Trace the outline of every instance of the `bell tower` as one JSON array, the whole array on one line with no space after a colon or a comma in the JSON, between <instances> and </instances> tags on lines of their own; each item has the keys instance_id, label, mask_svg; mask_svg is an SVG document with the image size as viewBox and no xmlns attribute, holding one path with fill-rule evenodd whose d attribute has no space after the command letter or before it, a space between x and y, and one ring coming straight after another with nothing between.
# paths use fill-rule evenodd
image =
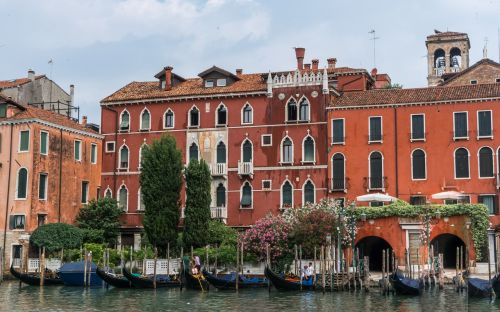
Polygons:
<instances>
[{"instance_id":1,"label":"bell tower","mask_svg":"<svg viewBox=\"0 0 500 312\"><path fill-rule=\"evenodd\" d=\"M442 80L442 76L448 74L457 73L469 67L469 56L470 42L467 34L463 33L446 31L447 32L441 32L437 30L434 30L434 34L427 37L426 43L427 51L428 73L428 86L437 86Z\"/></svg>"}]
</instances>

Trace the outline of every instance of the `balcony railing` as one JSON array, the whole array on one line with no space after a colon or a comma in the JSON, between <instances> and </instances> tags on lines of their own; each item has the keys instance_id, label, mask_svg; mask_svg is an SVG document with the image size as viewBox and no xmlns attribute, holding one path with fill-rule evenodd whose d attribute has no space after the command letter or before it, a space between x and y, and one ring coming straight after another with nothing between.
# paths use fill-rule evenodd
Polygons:
<instances>
[{"instance_id":1,"label":"balcony railing","mask_svg":"<svg viewBox=\"0 0 500 312\"><path fill-rule=\"evenodd\" d=\"M251 162L243 162L239 161L238 164L238 175L253 175L253 163Z\"/></svg>"},{"instance_id":2,"label":"balcony railing","mask_svg":"<svg viewBox=\"0 0 500 312\"><path fill-rule=\"evenodd\" d=\"M225 221L227 218L227 207L221 206L223 207L211 207L211 218L213 219L217 219Z\"/></svg>"},{"instance_id":3,"label":"balcony railing","mask_svg":"<svg viewBox=\"0 0 500 312\"><path fill-rule=\"evenodd\" d=\"M437 76L442 76L445 72L445 67L440 67L438 68L434 68L435 74Z\"/></svg>"},{"instance_id":4,"label":"balcony railing","mask_svg":"<svg viewBox=\"0 0 500 312\"><path fill-rule=\"evenodd\" d=\"M348 188L348 181L349 179L345 177L342 178L332 178L330 182L331 184L330 186L332 191L338 191L345 192Z\"/></svg>"},{"instance_id":5,"label":"balcony railing","mask_svg":"<svg viewBox=\"0 0 500 312\"><path fill-rule=\"evenodd\" d=\"M387 177L364 177L365 183L364 182L365 187L368 191L373 190L379 190L384 191L387 187Z\"/></svg>"},{"instance_id":6,"label":"balcony railing","mask_svg":"<svg viewBox=\"0 0 500 312\"><path fill-rule=\"evenodd\" d=\"M227 168L226 163L217 163L213 165L211 165L211 174L214 176L222 176L227 174Z\"/></svg>"}]
</instances>

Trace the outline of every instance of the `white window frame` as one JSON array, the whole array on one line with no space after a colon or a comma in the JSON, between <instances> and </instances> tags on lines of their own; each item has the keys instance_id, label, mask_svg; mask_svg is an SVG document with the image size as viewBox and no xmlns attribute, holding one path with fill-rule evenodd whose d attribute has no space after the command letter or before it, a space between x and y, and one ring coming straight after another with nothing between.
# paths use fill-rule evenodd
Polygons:
<instances>
[{"instance_id":1,"label":"white window frame","mask_svg":"<svg viewBox=\"0 0 500 312\"><path fill-rule=\"evenodd\" d=\"M301 162L302 164L309 163L315 164L316 162L316 143L314 137L309 134L307 134L304 138L302 142L302 158ZM313 160L311 161L305 160L305 142L308 137L310 137L312 140L314 145L313 154ZM292 144L293 146L293 141Z\"/></svg>"},{"instance_id":2,"label":"white window frame","mask_svg":"<svg viewBox=\"0 0 500 312\"><path fill-rule=\"evenodd\" d=\"M119 149L118 152L118 161L117 168L123 170L128 170L130 167L130 149L127 144L123 143ZM121 157L121 151L125 146L128 150L128 156L127 163L127 167L121 167L122 160Z\"/></svg>"},{"instance_id":3,"label":"white window frame","mask_svg":"<svg viewBox=\"0 0 500 312\"><path fill-rule=\"evenodd\" d=\"M140 131L150 131L151 129L152 117L151 113L147 107L144 107L140 114ZM143 114L147 111L149 114L149 126L148 128L144 128L143 125Z\"/></svg>"},{"instance_id":4,"label":"white window frame","mask_svg":"<svg viewBox=\"0 0 500 312\"><path fill-rule=\"evenodd\" d=\"M384 179L384 172L385 168L384 163L384 155L381 151L377 150L373 150L375 151L371 151L368 156L368 175L369 179L367 187L368 190L377 190L371 188L371 155L374 153L378 152L382 157L382 168L381 172L382 186L382 190L385 190L386 188L385 182Z\"/></svg>"},{"instance_id":5,"label":"white window frame","mask_svg":"<svg viewBox=\"0 0 500 312\"><path fill-rule=\"evenodd\" d=\"M27 200L28 196L29 187L29 172L28 168L24 167L20 167L17 171L16 176L16 185L15 196L15 200ZM21 169L25 169L27 173L26 178L26 193L25 191L26 197L22 198L18 197L19 183L19 173Z\"/></svg>"},{"instance_id":6,"label":"white window frame","mask_svg":"<svg viewBox=\"0 0 500 312\"><path fill-rule=\"evenodd\" d=\"M453 112L453 140L469 140L469 120L468 111L456 111L458 112ZM466 128L467 136L463 137L457 137L455 131L455 115L461 113L465 113L466 115Z\"/></svg>"},{"instance_id":7,"label":"white window frame","mask_svg":"<svg viewBox=\"0 0 500 312\"><path fill-rule=\"evenodd\" d=\"M187 166L191 160L190 155L190 148L194 143L197 147L197 158L199 162L201 158L200 155L200 147L196 140L192 140L187 146L186 162Z\"/></svg>"},{"instance_id":8,"label":"white window frame","mask_svg":"<svg viewBox=\"0 0 500 312\"><path fill-rule=\"evenodd\" d=\"M168 108L163 115L163 129L171 129L175 128L175 114L173 110L169 108ZM167 127L166 124L166 116L168 112L171 112L172 114L172 125L171 127Z\"/></svg>"},{"instance_id":9,"label":"white window frame","mask_svg":"<svg viewBox=\"0 0 500 312\"><path fill-rule=\"evenodd\" d=\"M286 101L285 106L285 123L296 122L300 121L299 120L299 102L292 96ZM297 112L297 119L295 120L288 120L288 105L291 100L295 101Z\"/></svg>"},{"instance_id":10,"label":"white window frame","mask_svg":"<svg viewBox=\"0 0 500 312\"><path fill-rule=\"evenodd\" d=\"M28 153L30 150L30 146L31 146L30 142L31 136L31 132L28 128L27 130L20 130L19 133L18 149L18 153ZM28 146L27 150L23 151L21 149L21 134L24 132L28 132Z\"/></svg>"},{"instance_id":11,"label":"white window frame","mask_svg":"<svg viewBox=\"0 0 500 312\"><path fill-rule=\"evenodd\" d=\"M482 194L484 193L479 193L478 196L478 204L479 202L479 196L483 196L481 197L488 196L493 196L495 200L496 195L497 196L499 195L492 193L488 193ZM495 215L494 213L492 214L489 213L489 209L488 211L488 215L490 216L494 216Z\"/></svg>"},{"instance_id":12,"label":"white window frame","mask_svg":"<svg viewBox=\"0 0 500 312\"><path fill-rule=\"evenodd\" d=\"M44 172L40 172L39 174L39 178L38 193L39 191L40 189L40 176L44 175L45 176L46 176L45 180L45 184L44 191L45 189L44 198L40 198L40 194L39 192L38 194L38 200L43 201L47 201L48 197L48 173Z\"/></svg>"},{"instance_id":13,"label":"white window frame","mask_svg":"<svg viewBox=\"0 0 500 312\"><path fill-rule=\"evenodd\" d=\"M78 162L81 162L82 160L82 141L77 139L75 140L74 141L74 160ZM79 148L78 159L76 156L76 146L78 141L79 143Z\"/></svg>"},{"instance_id":14,"label":"white window frame","mask_svg":"<svg viewBox=\"0 0 500 312\"><path fill-rule=\"evenodd\" d=\"M287 135L285 135L281 141L280 146L280 163L281 165L286 164L293 164L294 162L294 144L292 138ZM291 160L285 162L283 158L284 158L284 154L283 145L286 138L290 139L291 143Z\"/></svg>"},{"instance_id":15,"label":"white window frame","mask_svg":"<svg viewBox=\"0 0 500 312\"><path fill-rule=\"evenodd\" d=\"M10 228L9 227L9 231L14 231L19 232L26 231L27 227L27 219L26 214L22 213L11 213L13 214L9 214L9 218L5 221L8 222L9 222L10 216L16 217L14 216L24 216L24 227L21 229L19 229L15 228L10 230ZM21 246L22 248L22 253L26 252L25 251L24 246L17 244L13 243L12 246L16 245L17 246ZM12 256L11 258L11 262L13 260ZM21 258L23 255L24 254L21 254Z\"/></svg>"},{"instance_id":16,"label":"white window frame","mask_svg":"<svg viewBox=\"0 0 500 312\"><path fill-rule=\"evenodd\" d=\"M335 152L330 159L331 165L331 177L332 181L335 177L334 176L333 161L333 157L338 154L342 155L343 159L343 164L344 188L344 192L346 192L347 188L346 164L347 159L346 158L345 154L341 152ZM332 188L333 190L333 187Z\"/></svg>"},{"instance_id":17,"label":"white window frame","mask_svg":"<svg viewBox=\"0 0 500 312\"><path fill-rule=\"evenodd\" d=\"M261 146L272 146L272 134L262 134L261 137ZM264 141L264 137L269 137L270 139L270 144L265 144Z\"/></svg>"},{"instance_id":18,"label":"white window frame","mask_svg":"<svg viewBox=\"0 0 500 312\"><path fill-rule=\"evenodd\" d=\"M188 128L200 128L201 120L201 112L196 105L193 105L188 111ZM191 120L191 113L195 107L198 112L198 125L194 126L192 125Z\"/></svg>"},{"instance_id":19,"label":"white window frame","mask_svg":"<svg viewBox=\"0 0 500 312\"><path fill-rule=\"evenodd\" d=\"M383 143L384 134L383 127L383 116L369 116L368 121L368 144L377 143ZM380 118L381 127L380 132L380 140L371 140L371 119L375 119L373 118Z\"/></svg>"},{"instance_id":20,"label":"white window frame","mask_svg":"<svg viewBox=\"0 0 500 312\"><path fill-rule=\"evenodd\" d=\"M142 196L141 191L141 187L138 188L137 203L137 209L135 209L139 212L142 212L146 210L144 209L142 209L141 206L141 200Z\"/></svg>"},{"instance_id":21,"label":"white window frame","mask_svg":"<svg viewBox=\"0 0 500 312\"><path fill-rule=\"evenodd\" d=\"M251 146L252 150L251 148L252 154L251 161L253 164L254 156L254 148L253 143L247 136L242 142L240 146L240 159L242 164L243 162L243 147L245 142L248 141L250 142Z\"/></svg>"},{"instance_id":22,"label":"white window frame","mask_svg":"<svg viewBox=\"0 0 500 312\"><path fill-rule=\"evenodd\" d=\"M118 132L130 132L131 130L131 115L129 111L125 108L120 114L118 129ZM129 125L127 130L122 130L121 127L122 122L122 118L126 111L127 115L128 113L129 119Z\"/></svg>"},{"instance_id":23,"label":"white window frame","mask_svg":"<svg viewBox=\"0 0 500 312\"><path fill-rule=\"evenodd\" d=\"M204 87L207 88L213 88L215 86L216 82L212 79L206 79L204 82Z\"/></svg>"},{"instance_id":24,"label":"white window frame","mask_svg":"<svg viewBox=\"0 0 500 312\"><path fill-rule=\"evenodd\" d=\"M91 154L90 156L91 164L97 164L98 151L98 147L96 143L91 143L91 150L90 148ZM92 161L92 158L94 158L94 161ZM95 149L92 148L96 147L95 148Z\"/></svg>"},{"instance_id":25,"label":"white window frame","mask_svg":"<svg viewBox=\"0 0 500 312\"><path fill-rule=\"evenodd\" d=\"M425 113L418 113L414 114L411 114L410 117L410 142L425 142L426 140L426 117ZM424 134L423 138L413 138L413 116L423 116L423 134Z\"/></svg>"},{"instance_id":26,"label":"white window frame","mask_svg":"<svg viewBox=\"0 0 500 312\"><path fill-rule=\"evenodd\" d=\"M272 189L272 180L268 179L263 179L265 180L261 180L261 189L265 191L271 191ZM269 186L270 184L269 188L265 188L264 185L265 182L269 182Z\"/></svg>"},{"instance_id":27,"label":"white window frame","mask_svg":"<svg viewBox=\"0 0 500 312\"><path fill-rule=\"evenodd\" d=\"M295 190L292 182L287 178L283 181L283 182L280 187L280 209L288 209L285 207L283 207L283 187L286 183L286 182L290 183L292 191L291 201L292 201L290 208L293 208L294 206L294 192Z\"/></svg>"},{"instance_id":28,"label":"white window frame","mask_svg":"<svg viewBox=\"0 0 500 312\"><path fill-rule=\"evenodd\" d=\"M47 156L49 153L49 132L44 130L41 130L40 133L40 155L42 155ZM46 150L48 150L44 153L43 154L41 148L42 146L42 133L44 133L47 135Z\"/></svg>"},{"instance_id":29,"label":"white window frame","mask_svg":"<svg viewBox=\"0 0 500 312\"><path fill-rule=\"evenodd\" d=\"M331 131L331 144L334 145L345 145L345 118L334 118L332 119L331 120L331 126L332 130ZM334 131L333 122L337 120L342 120L343 130L342 142L334 142Z\"/></svg>"},{"instance_id":30,"label":"white window frame","mask_svg":"<svg viewBox=\"0 0 500 312\"><path fill-rule=\"evenodd\" d=\"M427 154L424 149L420 148L416 148L412 150L410 155L411 159L411 180L414 181L423 181L427 180L428 176L427 167ZM414 152L416 151L419 150L423 152L424 154L424 158L425 162L424 171L425 178L421 179L418 179L414 178L414 174L413 157Z\"/></svg>"},{"instance_id":31,"label":"white window frame","mask_svg":"<svg viewBox=\"0 0 500 312\"><path fill-rule=\"evenodd\" d=\"M141 165L142 157L142 150L144 146L148 146L147 145L145 142L140 146L139 150L138 159L138 168L139 170L143 167Z\"/></svg>"},{"instance_id":32,"label":"white window frame","mask_svg":"<svg viewBox=\"0 0 500 312\"><path fill-rule=\"evenodd\" d=\"M227 78L217 78L216 81L215 85L218 87L223 87L227 86Z\"/></svg>"},{"instance_id":33,"label":"white window frame","mask_svg":"<svg viewBox=\"0 0 500 312\"><path fill-rule=\"evenodd\" d=\"M114 153L116 150L116 142L114 141L106 141L105 144L106 153ZM108 147L108 143L112 143L113 145L113 150L109 150Z\"/></svg>"},{"instance_id":34,"label":"white window frame","mask_svg":"<svg viewBox=\"0 0 500 312\"><path fill-rule=\"evenodd\" d=\"M479 110L476 112L477 128L477 140L486 138L493 139L493 135L494 131L493 126L493 111L491 110ZM490 113L491 135L485 136L481 136L479 135L480 131L479 132L480 127L479 122L479 113L481 112L488 112Z\"/></svg>"},{"instance_id":35,"label":"white window frame","mask_svg":"<svg viewBox=\"0 0 500 312\"><path fill-rule=\"evenodd\" d=\"M311 103L308 98L304 95L299 99L299 100L297 103L297 122L301 122L303 123L310 122L311 120ZM308 116L307 120L301 120L300 117L300 103L301 103L304 98L307 101L308 105L308 110L307 114Z\"/></svg>"},{"instance_id":36,"label":"white window frame","mask_svg":"<svg viewBox=\"0 0 500 312\"><path fill-rule=\"evenodd\" d=\"M470 164L470 159L471 157L470 152L467 148L462 146L463 147L457 147L453 152L454 168L453 166L454 175L454 179L459 180L470 180L471 178L470 169L471 171ZM461 148L465 149L467 151L468 155L468 177L465 177L457 178L456 173L456 151Z\"/></svg>"},{"instance_id":37,"label":"white window frame","mask_svg":"<svg viewBox=\"0 0 500 312\"><path fill-rule=\"evenodd\" d=\"M240 209L244 210L248 210L253 209L254 200L253 199L253 192L254 192L252 184L247 180L245 180L240 187L240 196L239 203ZM250 187L251 191L251 203L250 207L242 207L241 202L241 201L243 194L243 187L247 184L247 182Z\"/></svg>"},{"instance_id":38,"label":"white window frame","mask_svg":"<svg viewBox=\"0 0 500 312\"><path fill-rule=\"evenodd\" d=\"M126 183L122 183L118 189L116 201L117 201L118 205L120 205L120 192L123 187L124 187L127 192L126 204L127 208L126 210L121 209L122 212L127 213L128 213L129 209L129 196L130 194L128 188L125 184Z\"/></svg>"},{"instance_id":39,"label":"white window frame","mask_svg":"<svg viewBox=\"0 0 500 312\"><path fill-rule=\"evenodd\" d=\"M110 196L110 198L113 198L113 192L111 188L108 186L110 185L108 185L103 194L103 198L106 198L106 195L109 190Z\"/></svg>"},{"instance_id":40,"label":"white window frame","mask_svg":"<svg viewBox=\"0 0 500 312\"><path fill-rule=\"evenodd\" d=\"M309 178L303 183L302 188L302 204L303 206L306 205L305 198L305 187L308 182L311 182L314 188L313 196L314 196L313 202L310 204L315 204L316 202L316 197L317 199L316 192L316 188L315 184L312 179Z\"/></svg>"},{"instance_id":41,"label":"white window frame","mask_svg":"<svg viewBox=\"0 0 500 312\"><path fill-rule=\"evenodd\" d=\"M252 125L253 123L254 118L253 114L254 110L252 105L248 102L247 102L242 106L241 111L241 125ZM246 106L250 107L251 111L250 116L251 121L249 122L244 122L244 111Z\"/></svg>"},{"instance_id":42,"label":"white window frame","mask_svg":"<svg viewBox=\"0 0 500 312\"><path fill-rule=\"evenodd\" d=\"M494 149L489 146L482 146L478 148L477 155L477 159L478 177L480 179L494 179L495 177L495 159L496 157ZM493 175L488 177L483 177L482 178L480 168L481 170L480 161L480 150L484 148L487 148L491 150L492 156L492 161Z\"/></svg>"},{"instance_id":43,"label":"white window frame","mask_svg":"<svg viewBox=\"0 0 500 312\"><path fill-rule=\"evenodd\" d=\"M215 115L216 127L227 127L229 122L228 117L229 119L228 107L222 102L220 102L220 103L215 110ZM219 121L219 119L218 112L221 107L224 107L226 111L226 122L225 124L221 124Z\"/></svg>"}]
</instances>

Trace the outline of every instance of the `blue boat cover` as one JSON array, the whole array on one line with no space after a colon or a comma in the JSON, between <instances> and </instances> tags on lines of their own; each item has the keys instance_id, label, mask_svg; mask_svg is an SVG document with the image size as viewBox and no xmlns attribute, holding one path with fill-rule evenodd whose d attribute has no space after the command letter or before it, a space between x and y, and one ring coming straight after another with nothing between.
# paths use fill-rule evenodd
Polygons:
<instances>
[{"instance_id":1,"label":"blue boat cover","mask_svg":"<svg viewBox=\"0 0 500 312\"><path fill-rule=\"evenodd\" d=\"M491 289L489 281L477 278L469 278L468 281L475 287L481 290L487 290Z\"/></svg>"},{"instance_id":2,"label":"blue boat cover","mask_svg":"<svg viewBox=\"0 0 500 312\"><path fill-rule=\"evenodd\" d=\"M74 262L66 263L58 270L63 273L76 272L84 272L84 268L85 262L83 261L77 261L79 262ZM97 265L96 264L92 262L90 266L91 268L91 272L95 272L97 267ZM89 267L89 264L87 264L87 271Z\"/></svg>"}]
</instances>

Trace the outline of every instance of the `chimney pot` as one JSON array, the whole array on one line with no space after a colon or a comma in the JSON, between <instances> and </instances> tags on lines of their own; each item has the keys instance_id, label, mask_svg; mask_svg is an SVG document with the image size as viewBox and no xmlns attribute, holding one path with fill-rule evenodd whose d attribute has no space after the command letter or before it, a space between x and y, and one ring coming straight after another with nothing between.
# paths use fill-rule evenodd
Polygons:
<instances>
[{"instance_id":1,"label":"chimney pot","mask_svg":"<svg viewBox=\"0 0 500 312\"><path fill-rule=\"evenodd\" d=\"M371 71L371 75L372 77L376 77L377 75L377 71L378 73L377 68L373 68Z\"/></svg>"},{"instance_id":2,"label":"chimney pot","mask_svg":"<svg viewBox=\"0 0 500 312\"><path fill-rule=\"evenodd\" d=\"M81 124L84 126L88 125L87 124L87 116L82 116L82 120Z\"/></svg>"},{"instance_id":3,"label":"chimney pot","mask_svg":"<svg viewBox=\"0 0 500 312\"><path fill-rule=\"evenodd\" d=\"M312 62L312 69L314 70L318 70L319 60L317 59L313 59Z\"/></svg>"},{"instance_id":4,"label":"chimney pot","mask_svg":"<svg viewBox=\"0 0 500 312\"><path fill-rule=\"evenodd\" d=\"M70 86L70 103L73 107L74 105L74 86L72 83Z\"/></svg>"},{"instance_id":5,"label":"chimney pot","mask_svg":"<svg viewBox=\"0 0 500 312\"><path fill-rule=\"evenodd\" d=\"M302 70L303 68L303 61L305 53L305 48L297 47L296 46L295 50L297 62L297 69Z\"/></svg>"},{"instance_id":6,"label":"chimney pot","mask_svg":"<svg viewBox=\"0 0 500 312\"><path fill-rule=\"evenodd\" d=\"M328 68L335 68L336 66L337 59L335 58L328 58L327 61L328 64Z\"/></svg>"},{"instance_id":7,"label":"chimney pot","mask_svg":"<svg viewBox=\"0 0 500 312\"><path fill-rule=\"evenodd\" d=\"M35 79L35 71L31 69L29 69L28 72L28 79L30 79L32 81L36 80Z\"/></svg>"},{"instance_id":8,"label":"chimney pot","mask_svg":"<svg viewBox=\"0 0 500 312\"><path fill-rule=\"evenodd\" d=\"M243 69L236 69L236 75L239 76L243 74Z\"/></svg>"},{"instance_id":9,"label":"chimney pot","mask_svg":"<svg viewBox=\"0 0 500 312\"><path fill-rule=\"evenodd\" d=\"M305 64L304 65L304 69L306 70L310 70L311 68L311 64L307 64L309 63Z\"/></svg>"},{"instance_id":10,"label":"chimney pot","mask_svg":"<svg viewBox=\"0 0 500 312\"><path fill-rule=\"evenodd\" d=\"M172 89L172 73L173 67L169 66L168 66L164 68L165 70L165 90L167 91Z\"/></svg>"}]
</instances>

